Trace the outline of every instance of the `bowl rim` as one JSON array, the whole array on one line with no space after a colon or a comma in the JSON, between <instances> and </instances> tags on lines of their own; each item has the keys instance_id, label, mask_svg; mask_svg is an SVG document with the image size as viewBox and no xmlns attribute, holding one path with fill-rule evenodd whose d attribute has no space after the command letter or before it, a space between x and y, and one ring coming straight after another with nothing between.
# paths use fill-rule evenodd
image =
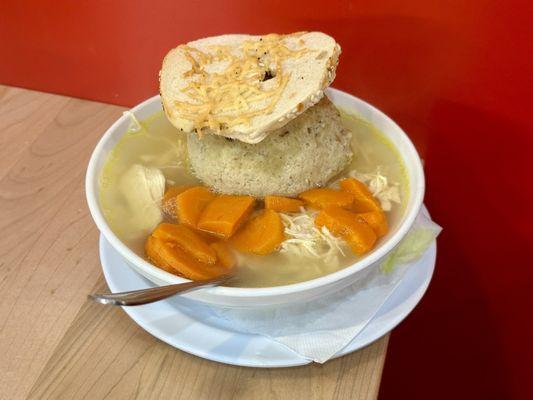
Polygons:
<instances>
[{"instance_id":1,"label":"bowl rim","mask_svg":"<svg viewBox=\"0 0 533 400\"><path fill-rule=\"evenodd\" d=\"M351 102L362 104L385 121L395 127L410 154L402 154L404 161L409 157L413 164L414 182L409 182L411 186L415 181L417 186L412 188L413 197L409 202L411 206L406 212L396 231L375 251L347 267L326 275L306 281L287 285L256 288L226 287L219 286L202 289L211 296L241 298L260 298L276 296L291 295L330 285L362 270L378 261L392 250L406 234L411 227L422 206L425 190L425 181L422 163L417 150L408 136L390 117L372 105L346 92L331 87L326 90L336 96L347 96ZM107 223L100 207L97 189L100 171L97 166L107 143L116 136L115 130L130 116L123 114L108 128L95 147L88 163L85 184L86 198L91 215L99 230L109 242L126 260L155 278L168 284L188 282L189 280L169 273L158 268L142 258L134 252L116 236ZM159 94L140 103L129 110L134 113L142 110L154 102L161 102Z\"/></svg>"}]
</instances>

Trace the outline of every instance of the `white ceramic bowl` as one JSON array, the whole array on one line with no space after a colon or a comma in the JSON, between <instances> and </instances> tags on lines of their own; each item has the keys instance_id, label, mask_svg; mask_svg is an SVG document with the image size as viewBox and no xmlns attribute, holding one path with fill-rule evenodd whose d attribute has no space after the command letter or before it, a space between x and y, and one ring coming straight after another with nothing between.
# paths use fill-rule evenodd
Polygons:
<instances>
[{"instance_id":1,"label":"white ceramic bowl","mask_svg":"<svg viewBox=\"0 0 533 400\"><path fill-rule=\"evenodd\" d=\"M412 225L422 205L425 185L422 165L418 154L412 143L402 129L383 113L367 103L353 96L330 87L327 91L328 96L338 107L355 114L375 125L395 146L403 159L409 181L409 198L403 215L400 221L372 252L352 265L336 272L319 278L291 285L263 288L210 287L192 292L186 295L197 300L215 305L233 307L263 307L309 300L341 289L359 279L358 272L378 262L392 250L406 234ZM187 280L168 273L154 266L133 252L112 232L103 215L99 202L99 187L98 180L107 155L126 131L130 122L129 117L123 115L107 130L95 148L89 163L86 178L86 192L89 209L99 230L131 267L154 283L161 285L184 282ZM161 109L160 96L155 96L131 109L140 120L150 116Z\"/></svg>"}]
</instances>

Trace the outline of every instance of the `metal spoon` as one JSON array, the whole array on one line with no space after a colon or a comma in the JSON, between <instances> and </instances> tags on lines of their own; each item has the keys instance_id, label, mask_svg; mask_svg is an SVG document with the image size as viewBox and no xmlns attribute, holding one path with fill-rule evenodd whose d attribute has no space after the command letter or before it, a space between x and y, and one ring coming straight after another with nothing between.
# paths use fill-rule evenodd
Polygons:
<instances>
[{"instance_id":1,"label":"metal spoon","mask_svg":"<svg viewBox=\"0 0 533 400\"><path fill-rule=\"evenodd\" d=\"M156 287L152 288L116 293L97 293L89 294L88 298L96 302L103 304L107 304L119 306L133 306L146 304L158 301L186 291L193 290L201 287L217 285L230 279L234 275L225 275L220 277L199 281L195 281Z\"/></svg>"}]
</instances>

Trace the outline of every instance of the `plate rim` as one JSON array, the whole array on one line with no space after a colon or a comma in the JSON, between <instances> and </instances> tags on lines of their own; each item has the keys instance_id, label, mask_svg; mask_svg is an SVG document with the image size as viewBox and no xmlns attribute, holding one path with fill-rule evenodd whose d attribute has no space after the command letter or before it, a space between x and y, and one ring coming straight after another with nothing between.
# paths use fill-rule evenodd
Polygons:
<instances>
[{"instance_id":1,"label":"plate rim","mask_svg":"<svg viewBox=\"0 0 533 400\"><path fill-rule=\"evenodd\" d=\"M176 343L176 335L171 340L169 336L154 328L137 312L135 307L121 307L133 321L152 336L179 350L198 357L212 361L230 365L255 368L286 368L306 365L314 362L294 352L294 361L287 363L263 363L253 363L224 356L220 356L215 353L210 353L198 348L191 347L189 343L180 342L181 346ZM433 277L436 261L437 246L435 240L423 255L430 253L430 261L431 265L422 285L417 288L402 304L412 299L406 310L388 324L375 335L371 335L369 339L357 345L351 345L363 331L373 323L374 317L370 320L360 333L347 345L331 358L333 359L344 356L368 346L378 340L397 327L414 309L421 300L426 292ZM99 255L105 280L112 292L118 290L110 276L111 266L107 266L107 261L104 261L103 253L107 251L114 252L128 269L146 281L150 285L154 285L128 265L116 250L110 245L105 236L100 233L99 244ZM235 334L253 337L259 337L291 351L288 347L265 336L241 332ZM210 329L224 330L219 327L210 326ZM196 320L202 324L202 320Z\"/></svg>"}]
</instances>

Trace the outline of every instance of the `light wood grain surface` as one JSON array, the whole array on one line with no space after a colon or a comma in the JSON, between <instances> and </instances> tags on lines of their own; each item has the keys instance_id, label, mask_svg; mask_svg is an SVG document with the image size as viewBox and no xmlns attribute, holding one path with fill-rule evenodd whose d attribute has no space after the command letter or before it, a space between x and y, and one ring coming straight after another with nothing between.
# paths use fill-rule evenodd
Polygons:
<instances>
[{"instance_id":1,"label":"light wood grain surface","mask_svg":"<svg viewBox=\"0 0 533 400\"><path fill-rule=\"evenodd\" d=\"M376 399L388 342L386 337L357 352L325 364L286 369L257 369L229 366L200 359L173 348L151 336L140 328L120 309L90 303L85 299L89 292L106 288L99 263L97 242L98 234L86 206L84 190L84 173L90 154L100 136L124 110L120 107L15 88L0 86L0 272L0 399L132 399Z\"/></svg>"}]
</instances>

